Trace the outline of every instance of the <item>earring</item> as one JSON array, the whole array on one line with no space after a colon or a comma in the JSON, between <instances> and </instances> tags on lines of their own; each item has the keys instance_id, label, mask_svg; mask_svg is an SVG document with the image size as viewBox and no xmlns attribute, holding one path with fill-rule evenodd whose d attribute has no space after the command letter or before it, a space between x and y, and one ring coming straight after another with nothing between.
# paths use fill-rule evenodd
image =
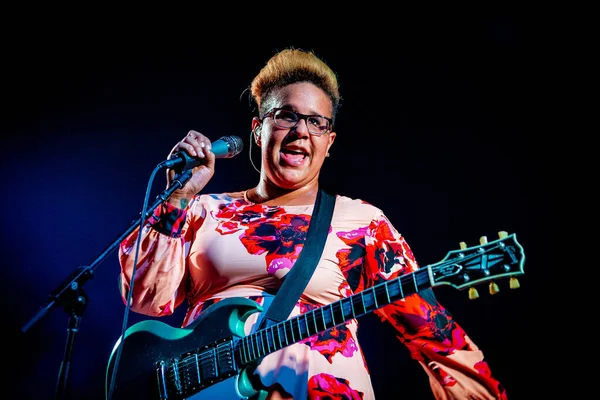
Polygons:
<instances>
[{"instance_id":1,"label":"earring","mask_svg":"<svg viewBox=\"0 0 600 400\"><path fill-rule=\"evenodd\" d=\"M260 146L260 140L261 142L260 135L260 127L255 128L252 132L254 136L253 138L257 146Z\"/></svg>"},{"instance_id":2,"label":"earring","mask_svg":"<svg viewBox=\"0 0 600 400\"><path fill-rule=\"evenodd\" d=\"M326 157L330 157L330 153L328 151L326 154Z\"/></svg>"}]
</instances>

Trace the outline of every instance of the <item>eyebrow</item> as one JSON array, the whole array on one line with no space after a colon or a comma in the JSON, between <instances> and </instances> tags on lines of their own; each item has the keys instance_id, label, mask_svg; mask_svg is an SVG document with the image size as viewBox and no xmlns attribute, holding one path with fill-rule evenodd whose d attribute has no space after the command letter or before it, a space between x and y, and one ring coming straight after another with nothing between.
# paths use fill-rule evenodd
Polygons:
<instances>
[{"instance_id":1,"label":"eyebrow","mask_svg":"<svg viewBox=\"0 0 600 400\"><path fill-rule=\"evenodd\" d=\"M321 116L329 118L332 118L327 116L318 112L311 110L309 114L302 113L296 109L293 105L289 104L285 104L278 107L274 107L288 110L292 111L305 115L317 116Z\"/></svg>"}]
</instances>

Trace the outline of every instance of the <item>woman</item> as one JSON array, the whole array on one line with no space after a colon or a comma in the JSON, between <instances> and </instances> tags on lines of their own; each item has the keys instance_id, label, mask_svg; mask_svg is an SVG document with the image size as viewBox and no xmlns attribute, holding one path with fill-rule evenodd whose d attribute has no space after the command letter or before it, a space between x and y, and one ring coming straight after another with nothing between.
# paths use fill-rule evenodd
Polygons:
<instances>
[{"instance_id":1,"label":"woman","mask_svg":"<svg viewBox=\"0 0 600 400\"><path fill-rule=\"evenodd\" d=\"M260 178L256 186L241 192L217 194L202 194L203 189L215 173L215 157L211 150L211 141L200 132L190 131L170 152L183 151L204 161L193 170L193 177L157 210L144 228L131 301L132 310L150 316L167 316L186 300L189 308L181 327L188 326L212 305L225 298L244 297L263 305L272 299L287 272L292 268L305 241L307 228L319 189L319 173L337 136L333 129L340 98L336 74L314 53L288 48L272 57L251 83L251 93L260 114L252 119L253 138L261 153ZM336 195L335 209L323 255L309 283L290 316L295 316L342 299L379 283L416 271L419 267L405 239L392 225L380 209L359 199ZM493 399L506 397L504 389L492 375L482 353L428 289L378 309L374 312L397 330L397 336L428 375L435 398ZM351 319L345 323L269 354L261 360L253 375L257 386L261 385L268 399L317 399L332 398L375 399L368 369L357 338L357 320ZM136 251L137 231L122 242L119 252L123 300L127 299ZM246 320L245 334L255 328L258 312Z\"/></svg>"}]
</instances>

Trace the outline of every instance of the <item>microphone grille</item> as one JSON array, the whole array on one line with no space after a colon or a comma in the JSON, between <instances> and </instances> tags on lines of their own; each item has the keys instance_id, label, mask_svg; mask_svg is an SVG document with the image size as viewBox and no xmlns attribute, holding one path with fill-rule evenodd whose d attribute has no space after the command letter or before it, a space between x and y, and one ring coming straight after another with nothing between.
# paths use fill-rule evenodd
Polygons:
<instances>
[{"instance_id":1,"label":"microphone grille","mask_svg":"<svg viewBox=\"0 0 600 400\"><path fill-rule=\"evenodd\" d=\"M240 137L236 136L225 136L220 139L227 143L229 150L226 157L224 158L230 158L235 156L239 154L243 149L243 141Z\"/></svg>"}]
</instances>

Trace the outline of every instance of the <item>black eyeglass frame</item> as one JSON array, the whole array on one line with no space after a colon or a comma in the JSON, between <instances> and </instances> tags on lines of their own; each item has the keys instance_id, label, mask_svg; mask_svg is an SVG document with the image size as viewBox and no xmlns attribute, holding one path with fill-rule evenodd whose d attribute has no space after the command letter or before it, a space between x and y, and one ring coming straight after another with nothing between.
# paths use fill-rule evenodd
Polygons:
<instances>
[{"instance_id":1,"label":"black eyeglass frame","mask_svg":"<svg viewBox=\"0 0 600 400\"><path fill-rule=\"evenodd\" d=\"M296 112L292 110L285 108L274 108L264 114L263 118L259 120L262 123L265 118L272 116L275 124L281 128L287 129L291 129L296 127L300 121L304 119L306 121L309 132L314 135L324 135L332 131L333 125L333 119L331 118L316 114L309 115ZM274 114L281 110L286 111L291 113L297 116L298 118L296 122L293 126L289 127L279 125L276 121ZM323 118L328 121L329 124L327 130L323 132L315 132L311 131L311 126L308 122L309 117L318 117Z\"/></svg>"}]
</instances>

